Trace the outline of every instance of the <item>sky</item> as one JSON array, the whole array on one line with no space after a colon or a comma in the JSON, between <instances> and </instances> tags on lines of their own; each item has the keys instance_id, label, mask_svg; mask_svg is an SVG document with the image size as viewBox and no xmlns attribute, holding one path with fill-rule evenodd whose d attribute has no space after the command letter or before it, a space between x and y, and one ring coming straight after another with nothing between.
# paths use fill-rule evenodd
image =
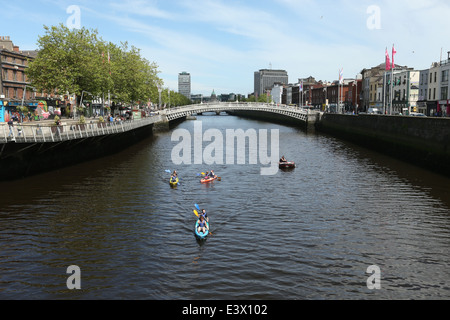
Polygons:
<instances>
[{"instance_id":1,"label":"sky","mask_svg":"<svg viewBox=\"0 0 450 320\"><path fill-rule=\"evenodd\" d=\"M218 94L234 93L248 95L254 91L254 72L263 69L282 69L288 72L290 83L298 83L298 79L313 76L316 80L331 81L339 79L339 70L343 68L345 78L354 78L365 68L371 68L384 62L386 49L391 53L393 45L396 50L395 63L421 70L428 68L442 57L447 60L447 53L450 49L447 21L450 14L450 1L446 0L244 0L112 0L105 1L85 0L0 0L1 15L0 26L0 36L10 36L11 40L23 50L37 50L37 39L44 34L44 25L49 26L63 24L70 27L83 27L97 30L102 39L118 44L126 42L140 49L143 57L157 64L166 88L178 91L178 74L185 71L191 74L192 94L211 95L213 90Z\"/></svg>"}]
</instances>

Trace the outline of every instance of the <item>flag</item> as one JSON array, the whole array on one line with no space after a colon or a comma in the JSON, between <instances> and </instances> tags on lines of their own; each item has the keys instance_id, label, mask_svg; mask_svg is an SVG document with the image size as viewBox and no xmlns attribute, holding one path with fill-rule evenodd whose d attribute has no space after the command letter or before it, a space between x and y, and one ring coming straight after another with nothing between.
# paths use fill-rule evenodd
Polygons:
<instances>
[{"instance_id":1,"label":"flag","mask_svg":"<svg viewBox=\"0 0 450 320\"><path fill-rule=\"evenodd\" d=\"M300 92L303 92L303 81L301 81L300 84Z\"/></svg>"},{"instance_id":2,"label":"flag","mask_svg":"<svg viewBox=\"0 0 450 320\"><path fill-rule=\"evenodd\" d=\"M339 71L339 84L343 84L344 83L344 79L343 68Z\"/></svg>"},{"instance_id":3,"label":"flag","mask_svg":"<svg viewBox=\"0 0 450 320\"><path fill-rule=\"evenodd\" d=\"M391 69L391 67L389 54L387 48L386 49L386 71L392 70Z\"/></svg>"},{"instance_id":4,"label":"flag","mask_svg":"<svg viewBox=\"0 0 450 320\"><path fill-rule=\"evenodd\" d=\"M394 57L397 52L395 49L395 46L393 46L392 53L392 69L393 69L395 68Z\"/></svg>"}]
</instances>

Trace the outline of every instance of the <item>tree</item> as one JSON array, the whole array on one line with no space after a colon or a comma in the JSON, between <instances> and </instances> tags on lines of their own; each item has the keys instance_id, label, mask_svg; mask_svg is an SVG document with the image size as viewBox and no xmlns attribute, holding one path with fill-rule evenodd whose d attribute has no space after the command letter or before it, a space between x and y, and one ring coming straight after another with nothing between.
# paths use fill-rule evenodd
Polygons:
<instances>
[{"instance_id":1,"label":"tree","mask_svg":"<svg viewBox=\"0 0 450 320\"><path fill-rule=\"evenodd\" d=\"M99 68L101 65L101 56L98 51L98 46L101 41L97 35L97 31L90 31L84 28L79 30L70 30L62 24L58 27L50 27L44 26L46 34L38 39L38 54L36 59L30 63L27 73L32 82L32 85L40 91L44 91L48 93L57 93L64 94L68 92L72 94L81 95L82 91L88 91L94 94L100 93L102 79Z\"/></svg>"},{"instance_id":2,"label":"tree","mask_svg":"<svg viewBox=\"0 0 450 320\"><path fill-rule=\"evenodd\" d=\"M157 85L163 85L163 81L158 78L158 66L141 57L140 50L134 47L128 48L128 43L123 43L119 46L112 43L103 41L98 35L97 30L89 30L84 28L71 30L62 24L57 27L50 27L44 26L45 35L40 37L38 41L39 51L36 59L31 62L27 72L33 86L42 91L49 93L70 94L81 96L83 92L88 92L94 96L101 97L105 94L110 94L114 101L121 103L132 103L158 99Z\"/></svg>"}]
</instances>

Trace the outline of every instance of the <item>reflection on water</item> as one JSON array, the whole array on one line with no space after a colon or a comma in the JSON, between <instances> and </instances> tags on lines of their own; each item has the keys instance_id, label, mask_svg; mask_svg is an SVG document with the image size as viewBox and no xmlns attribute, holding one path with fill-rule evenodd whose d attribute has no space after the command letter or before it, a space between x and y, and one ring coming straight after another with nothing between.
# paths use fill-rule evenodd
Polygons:
<instances>
[{"instance_id":1,"label":"reflection on water","mask_svg":"<svg viewBox=\"0 0 450 320\"><path fill-rule=\"evenodd\" d=\"M171 132L159 134L116 155L19 181L0 184L0 298L7 299L329 299L449 299L450 292L446 270L450 260L450 180L435 174L327 136L306 133L295 128L226 116L200 116L204 129L280 129L280 153L298 163L298 168L272 176L261 176L259 165L216 165L214 169L223 179L208 185L201 185L197 174L210 169L200 165L181 165L175 168L170 159L172 147ZM212 234L205 242L198 242L194 235L194 202L207 209L211 220ZM81 268L82 291L68 291L66 268L76 264ZM373 291L366 287L367 267L376 264L382 271L382 289ZM177 188L170 188L165 170L178 170L182 181ZM177 127L193 131L193 122L186 121Z\"/></svg>"}]
</instances>

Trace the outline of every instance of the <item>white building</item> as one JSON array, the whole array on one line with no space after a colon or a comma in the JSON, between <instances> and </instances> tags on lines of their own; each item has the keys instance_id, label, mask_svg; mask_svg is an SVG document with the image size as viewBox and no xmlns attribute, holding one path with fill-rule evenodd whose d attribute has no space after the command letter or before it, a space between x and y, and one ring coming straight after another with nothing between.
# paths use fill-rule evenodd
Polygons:
<instances>
[{"instance_id":1,"label":"white building","mask_svg":"<svg viewBox=\"0 0 450 320\"><path fill-rule=\"evenodd\" d=\"M272 101L276 104L278 105L282 104L283 86L282 84L275 84L272 89L271 91Z\"/></svg>"},{"instance_id":2,"label":"white building","mask_svg":"<svg viewBox=\"0 0 450 320\"><path fill-rule=\"evenodd\" d=\"M450 90L449 86L450 84L449 80L450 70L450 52L449 55L449 59L445 61L441 62L440 77L440 87L439 98L437 108L438 115L446 116L450 116Z\"/></svg>"},{"instance_id":3,"label":"white building","mask_svg":"<svg viewBox=\"0 0 450 320\"><path fill-rule=\"evenodd\" d=\"M392 110L390 111L393 115L398 114L408 115L417 107L420 93L419 88L421 71L414 70L411 68L404 67L402 70L394 71L393 78L393 82L391 85L391 73L386 73L387 86L386 90L387 94L386 98L388 106L391 96L391 86L392 88Z\"/></svg>"}]
</instances>

